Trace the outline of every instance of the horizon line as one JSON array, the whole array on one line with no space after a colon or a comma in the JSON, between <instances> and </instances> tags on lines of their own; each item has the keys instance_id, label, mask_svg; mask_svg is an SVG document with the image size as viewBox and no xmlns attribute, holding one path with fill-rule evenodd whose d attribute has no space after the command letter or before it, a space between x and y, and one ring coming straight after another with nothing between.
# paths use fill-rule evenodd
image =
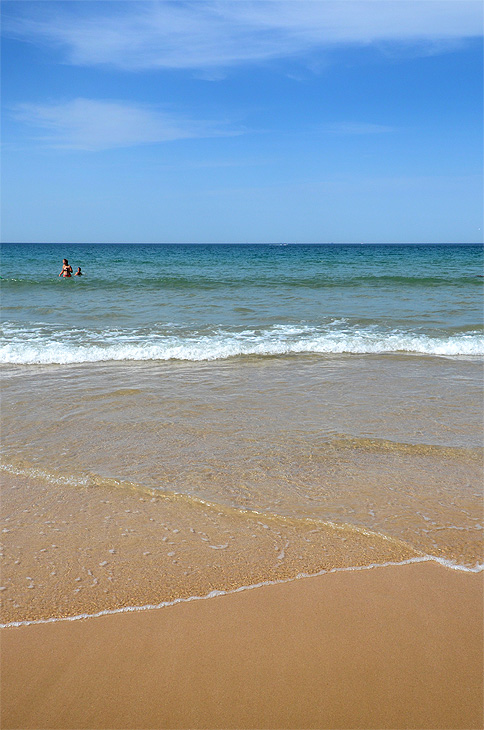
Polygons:
<instances>
[{"instance_id":1,"label":"horizon line","mask_svg":"<svg viewBox=\"0 0 484 730\"><path fill-rule=\"evenodd\" d=\"M341 245L359 245L363 246L368 245L430 245L484 245L484 241L453 241L452 240L435 242L425 241L387 241L383 242L375 241L342 241L338 242L330 241L220 241L216 242L212 241L178 241L0 241L0 245L117 245L190 245L197 246L202 245L227 246L232 245L236 246L249 245L272 245L287 246L310 245L318 246L327 245L332 245L336 246Z\"/></svg>"}]
</instances>

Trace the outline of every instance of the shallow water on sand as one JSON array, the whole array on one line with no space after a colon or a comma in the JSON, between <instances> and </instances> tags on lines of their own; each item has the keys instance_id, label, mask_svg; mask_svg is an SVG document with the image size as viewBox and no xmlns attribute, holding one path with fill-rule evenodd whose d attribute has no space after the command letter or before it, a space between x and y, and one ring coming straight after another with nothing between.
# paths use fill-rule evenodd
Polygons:
<instances>
[{"instance_id":1,"label":"shallow water on sand","mask_svg":"<svg viewBox=\"0 0 484 730\"><path fill-rule=\"evenodd\" d=\"M416 357L408 359L367 357L300 360L296 368L291 359L272 361L249 360L215 364L137 364L127 368L116 365L37 368L5 379L3 402L3 438L5 463L24 474L74 484L117 484L147 492L190 496L227 508L271 514L286 518L314 519L358 526L403 540L416 550L437 554L470 565L480 560L481 450L482 414L480 365Z\"/></svg>"}]
</instances>

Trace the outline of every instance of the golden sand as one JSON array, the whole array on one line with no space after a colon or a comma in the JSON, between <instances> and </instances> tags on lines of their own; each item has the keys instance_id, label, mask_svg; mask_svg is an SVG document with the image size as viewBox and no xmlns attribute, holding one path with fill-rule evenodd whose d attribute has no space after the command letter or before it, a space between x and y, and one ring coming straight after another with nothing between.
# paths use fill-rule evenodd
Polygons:
<instances>
[{"instance_id":1,"label":"golden sand","mask_svg":"<svg viewBox=\"0 0 484 730\"><path fill-rule=\"evenodd\" d=\"M4 629L2 639L2 729L55 728L61 730L143 728L378 728L473 729L482 727L482 576L467 574L428 563L324 575L149 611Z\"/></svg>"}]
</instances>

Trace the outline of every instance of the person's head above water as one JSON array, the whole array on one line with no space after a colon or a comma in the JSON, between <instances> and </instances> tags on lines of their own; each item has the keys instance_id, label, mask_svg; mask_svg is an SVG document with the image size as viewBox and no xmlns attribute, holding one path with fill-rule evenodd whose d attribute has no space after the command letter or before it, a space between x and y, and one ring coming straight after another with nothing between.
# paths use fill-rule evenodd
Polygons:
<instances>
[{"instance_id":1,"label":"person's head above water","mask_svg":"<svg viewBox=\"0 0 484 730\"><path fill-rule=\"evenodd\" d=\"M73 271L72 266L68 264L68 260L64 257L63 262L62 269L59 275L60 276L67 277L71 277L72 271Z\"/></svg>"}]
</instances>

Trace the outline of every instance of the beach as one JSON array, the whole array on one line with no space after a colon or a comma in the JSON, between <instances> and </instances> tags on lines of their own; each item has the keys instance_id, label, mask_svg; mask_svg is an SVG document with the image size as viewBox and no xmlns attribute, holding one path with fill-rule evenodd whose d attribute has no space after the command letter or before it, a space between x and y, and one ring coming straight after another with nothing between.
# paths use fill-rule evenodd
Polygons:
<instances>
[{"instance_id":1,"label":"beach","mask_svg":"<svg viewBox=\"0 0 484 730\"><path fill-rule=\"evenodd\" d=\"M365 530L336 529L334 525L298 520L292 525L274 515L223 510L217 505L106 483L78 485L4 471L2 481L3 541L2 600L2 728L11 728L322 728L482 728L482 617L483 613L482 574L472 567L453 569L448 559L429 556L398 540Z\"/></svg>"},{"instance_id":2,"label":"beach","mask_svg":"<svg viewBox=\"0 0 484 730\"><path fill-rule=\"evenodd\" d=\"M2 48L2 208L0 259L0 730L484 730L484 283L482 131L483 6L478 0L8 0L0 4Z\"/></svg>"},{"instance_id":3,"label":"beach","mask_svg":"<svg viewBox=\"0 0 484 730\"><path fill-rule=\"evenodd\" d=\"M368 728L478 728L482 726L482 479L482 355L482 248L478 246L110 246L111 276L103 275L106 246L28 246L28 257L36 262L37 279L18 276L19 246L4 246L2 291L3 343L0 352L2 380L2 728L11 728ZM63 280L49 270L61 253L86 272L82 280Z\"/></svg>"},{"instance_id":4,"label":"beach","mask_svg":"<svg viewBox=\"0 0 484 730\"><path fill-rule=\"evenodd\" d=\"M3 728L394 728L481 728L482 720L482 582L479 576L463 574L429 563L330 574L152 610L3 630L2 723Z\"/></svg>"}]
</instances>

